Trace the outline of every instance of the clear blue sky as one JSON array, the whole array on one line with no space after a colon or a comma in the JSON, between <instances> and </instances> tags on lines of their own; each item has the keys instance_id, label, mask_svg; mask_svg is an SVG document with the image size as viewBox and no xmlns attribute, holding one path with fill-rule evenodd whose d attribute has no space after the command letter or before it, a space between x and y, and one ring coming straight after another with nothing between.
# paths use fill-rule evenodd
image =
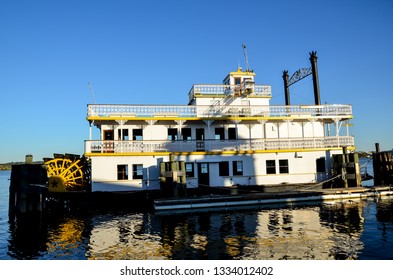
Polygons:
<instances>
[{"instance_id":1,"label":"clear blue sky","mask_svg":"<svg viewBox=\"0 0 393 280\"><path fill-rule=\"evenodd\" d=\"M319 78L322 102L353 105L354 117L351 132L355 137L358 150L374 150L374 142L379 142L382 149L393 149L393 70L393 0L350 1L341 0L325 1L268 1L264 0L234 1L176 1L86 0L42 1L0 0L0 117L2 125L0 133L0 162L19 161L31 153L36 161L56 153L83 154L83 141L89 137L89 127L86 119L86 105L93 102L87 81L91 81L97 103L162 104L186 104L188 91L194 83L221 83L227 73L245 65L242 47L246 43L250 67L256 72L256 84L271 84L273 93L271 104L284 105L282 71L287 69L291 74L299 68L309 67L309 52L315 50L318 55ZM293 104L313 103L312 80L308 77L291 88L291 100Z\"/></svg>"}]
</instances>

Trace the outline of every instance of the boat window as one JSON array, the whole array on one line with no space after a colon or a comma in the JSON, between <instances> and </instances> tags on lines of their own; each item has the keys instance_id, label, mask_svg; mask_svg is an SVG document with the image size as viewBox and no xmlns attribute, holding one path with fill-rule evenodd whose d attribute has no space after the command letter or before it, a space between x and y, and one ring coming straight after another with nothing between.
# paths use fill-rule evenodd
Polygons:
<instances>
[{"instance_id":1,"label":"boat window","mask_svg":"<svg viewBox=\"0 0 393 280\"><path fill-rule=\"evenodd\" d=\"M219 176L229 176L229 162L227 161L223 161L219 162Z\"/></svg>"},{"instance_id":2,"label":"boat window","mask_svg":"<svg viewBox=\"0 0 393 280\"><path fill-rule=\"evenodd\" d=\"M228 130L228 139L234 140L235 138L236 140L236 128L234 127L229 127Z\"/></svg>"},{"instance_id":3,"label":"boat window","mask_svg":"<svg viewBox=\"0 0 393 280\"><path fill-rule=\"evenodd\" d=\"M118 129L118 140L129 140L129 130L127 129Z\"/></svg>"},{"instance_id":4,"label":"boat window","mask_svg":"<svg viewBox=\"0 0 393 280\"><path fill-rule=\"evenodd\" d=\"M143 140L143 130L141 129L133 129L133 140Z\"/></svg>"},{"instance_id":5,"label":"boat window","mask_svg":"<svg viewBox=\"0 0 393 280\"><path fill-rule=\"evenodd\" d=\"M191 140L191 128L182 128L181 131L182 136L182 140Z\"/></svg>"},{"instance_id":6,"label":"boat window","mask_svg":"<svg viewBox=\"0 0 393 280\"><path fill-rule=\"evenodd\" d=\"M173 141L178 140L178 133L177 128L168 128L168 140L169 140Z\"/></svg>"},{"instance_id":7,"label":"boat window","mask_svg":"<svg viewBox=\"0 0 393 280\"><path fill-rule=\"evenodd\" d=\"M133 167L133 179L143 179L143 165L141 164L134 164Z\"/></svg>"},{"instance_id":8,"label":"boat window","mask_svg":"<svg viewBox=\"0 0 393 280\"><path fill-rule=\"evenodd\" d=\"M280 174L285 173L289 173L289 171L288 160L279 160L279 170Z\"/></svg>"},{"instance_id":9,"label":"boat window","mask_svg":"<svg viewBox=\"0 0 393 280\"><path fill-rule=\"evenodd\" d=\"M208 172L208 163L201 163L200 167L201 169L200 173L203 174L207 174Z\"/></svg>"},{"instance_id":10,"label":"boat window","mask_svg":"<svg viewBox=\"0 0 393 280\"><path fill-rule=\"evenodd\" d=\"M215 140L223 140L225 139L224 132L224 128L222 127L216 127L215 130Z\"/></svg>"},{"instance_id":11,"label":"boat window","mask_svg":"<svg viewBox=\"0 0 393 280\"><path fill-rule=\"evenodd\" d=\"M186 177L195 177L194 172L194 164L192 163L186 163L185 165L186 173Z\"/></svg>"},{"instance_id":12,"label":"boat window","mask_svg":"<svg viewBox=\"0 0 393 280\"><path fill-rule=\"evenodd\" d=\"M233 161L233 173L234 177L236 175L243 175L243 162L241 161Z\"/></svg>"},{"instance_id":13,"label":"boat window","mask_svg":"<svg viewBox=\"0 0 393 280\"><path fill-rule=\"evenodd\" d=\"M266 160L266 174L276 174L276 165L275 160Z\"/></svg>"},{"instance_id":14,"label":"boat window","mask_svg":"<svg viewBox=\"0 0 393 280\"><path fill-rule=\"evenodd\" d=\"M128 180L128 165L117 165L117 180Z\"/></svg>"}]
</instances>

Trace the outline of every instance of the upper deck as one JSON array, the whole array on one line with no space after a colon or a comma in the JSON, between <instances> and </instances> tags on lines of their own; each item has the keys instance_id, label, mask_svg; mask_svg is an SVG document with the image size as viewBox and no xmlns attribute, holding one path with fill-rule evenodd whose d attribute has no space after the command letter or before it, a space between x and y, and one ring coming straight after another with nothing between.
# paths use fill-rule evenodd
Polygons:
<instances>
[{"instance_id":1,"label":"upper deck","mask_svg":"<svg viewBox=\"0 0 393 280\"><path fill-rule=\"evenodd\" d=\"M261 119L310 119L314 118L321 119L330 119L337 118L342 120L352 118L352 106L341 104L309 105L271 106L259 106L247 105L249 106L235 105L226 106L218 105L208 105L204 106L188 105L127 105L105 104L89 104L87 110L87 120L133 120L142 119L146 120L153 119L182 119L187 120L230 119L256 120Z\"/></svg>"},{"instance_id":2,"label":"upper deck","mask_svg":"<svg viewBox=\"0 0 393 280\"><path fill-rule=\"evenodd\" d=\"M343 120L352 118L352 109L351 105L334 104L312 105L270 106L269 101L272 95L271 89L271 85L256 85L254 79L256 74L251 71L243 71L239 67L237 71L231 72L225 77L222 84L194 84L188 94L188 105L161 105L93 104L88 105L87 119L90 121L123 120L159 120L163 119L172 120L214 120L218 119L229 120L233 119L238 120L247 120L302 119L336 119Z\"/></svg>"},{"instance_id":3,"label":"upper deck","mask_svg":"<svg viewBox=\"0 0 393 280\"><path fill-rule=\"evenodd\" d=\"M210 98L219 97L236 96L247 95L247 97L251 97L272 98L271 85L256 85L249 83L250 84L238 85L214 84L199 84L193 85L188 95L188 99L189 105L194 98L202 97L206 97Z\"/></svg>"}]
</instances>

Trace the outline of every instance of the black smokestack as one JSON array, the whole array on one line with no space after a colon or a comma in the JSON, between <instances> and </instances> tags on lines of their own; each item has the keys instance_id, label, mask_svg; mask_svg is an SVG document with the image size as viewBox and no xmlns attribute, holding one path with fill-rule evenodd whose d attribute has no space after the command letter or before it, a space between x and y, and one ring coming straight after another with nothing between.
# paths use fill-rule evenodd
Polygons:
<instances>
[{"instance_id":1,"label":"black smokestack","mask_svg":"<svg viewBox=\"0 0 393 280\"><path fill-rule=\"evenodd\" d=\"M317 61L316 51L312 51L310 54L310 59L312 70L313 85L314 89L314 93L315 105L319 105L321 104L320 99L320 93L318 76Z\"/></svg>"},{"instance_id":2,"label":"black smokestack","mask_svg":"<svg viewBox=\"0 0 393 280\"><path fill-rule=\"evenodd\" d=\"M286 106L289 106L290 104L290 95L288 83L289 75L287 70L283 71L284 88L285 92L285 102Z\"/></svg>"}]
</instances>

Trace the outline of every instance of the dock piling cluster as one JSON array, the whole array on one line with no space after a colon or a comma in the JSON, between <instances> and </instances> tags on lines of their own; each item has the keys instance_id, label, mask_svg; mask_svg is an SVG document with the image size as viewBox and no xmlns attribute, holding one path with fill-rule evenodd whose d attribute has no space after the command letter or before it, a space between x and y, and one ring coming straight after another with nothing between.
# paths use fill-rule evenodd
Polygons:
<instances>
[{"instance_id":1,"label":"dock piling cluster","mask_svg":"<svg viewBox=\"0 0 393 280\"><path fill-rule=\"evenodd\" d=\"M382 185L380 186L393 184L393 158L392 151L387 151L381 152L380 150L379 143L376 143L376 151L373 155L373 159L374 181L374 185Z\"/></svg>"},{"instance_id":2,"label":"dock piling cluster","mask_svg":"<svg viewBox=\"0 0 393 280\"><path fill-rule=\"evenodd\" d=\"M46 207L46 196L47 190L46 185L47 177L47 173L42 164L33 164L30 157L26 158L28 163L13 165L12 167L9 194L9 213L10 217L20 213L43 212Z\"/></svg>"}]
</instances>

